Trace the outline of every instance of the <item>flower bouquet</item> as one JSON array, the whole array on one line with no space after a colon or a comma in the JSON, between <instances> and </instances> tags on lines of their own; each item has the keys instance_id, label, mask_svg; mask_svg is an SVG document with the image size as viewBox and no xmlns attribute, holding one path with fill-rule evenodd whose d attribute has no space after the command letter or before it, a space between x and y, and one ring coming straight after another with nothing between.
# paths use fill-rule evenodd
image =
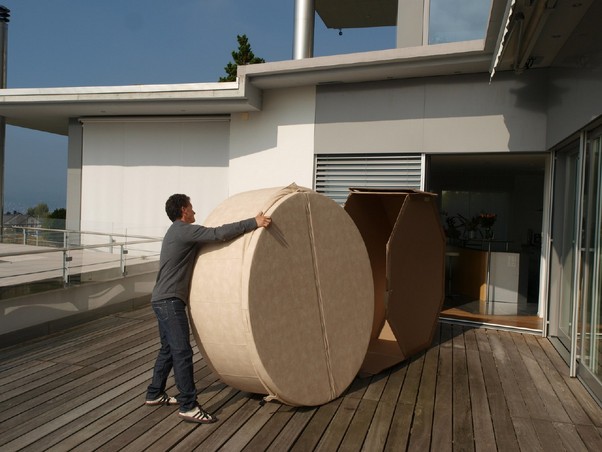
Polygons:
<instances>
[{"instance_id":1,"label":"flower bouquet","mask_svg":"<svg viewBox=\"0 0 602 452\"><path fill-rule=\"evenodd\" d=\"M479 223L483 230L481 234L485 239L490 240L494 239L494 234L492 229L497 219L497 215L493 213L483 213L483 212L479 214Z\"/></svg>"}]
</instances>

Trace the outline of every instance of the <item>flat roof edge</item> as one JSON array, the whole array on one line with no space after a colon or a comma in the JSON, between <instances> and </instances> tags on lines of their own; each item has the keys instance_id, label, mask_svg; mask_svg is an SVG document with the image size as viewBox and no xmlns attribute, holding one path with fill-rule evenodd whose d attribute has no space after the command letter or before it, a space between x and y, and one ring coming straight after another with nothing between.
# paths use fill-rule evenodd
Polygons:
<instances>
[{"instance_id":1,"label":"flat roof edge","mask_svg":"<svg viewBox=\"0 0 602 452\"><path fill-rule=\"evenodd\" d=\"M9 92L16 95L49 94L78 94L101 93L109 94L128 93L153 93L168 92L210 90L220 91L227 90L235 90L239 89L239 81L234 82L183 83L179 84L152 84L105 86L86 86L64 87L28 88L8 88L0 89L0 95Z\"/></svg>"},{"instance_id":2,"label":"flat roof edge","mask_svg":"<svg viewBox=\"0 0 602 452\"><path fill-rule=\"evenodd\" d=\"M391 64L443 58L453 59L468 54L485 53L485 39L403 48L388 49L375 51L315 57L297 60L287 60L242 66L238 68L239 77L242 75L253 78L281 73L315 70L326 70L345 67L354 68L360 66Z\"/></svg>"}]
</instances>

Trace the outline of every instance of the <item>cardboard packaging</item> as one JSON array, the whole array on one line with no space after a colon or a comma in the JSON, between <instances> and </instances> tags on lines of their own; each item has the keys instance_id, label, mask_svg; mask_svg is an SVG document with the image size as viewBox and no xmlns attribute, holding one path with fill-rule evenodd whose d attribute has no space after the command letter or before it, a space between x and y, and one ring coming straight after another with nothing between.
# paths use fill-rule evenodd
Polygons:
<instances>
[{"instance_id":1,"label":"cardboard packaging","mask_svg":"<svg viewBox=\"0 0 602 452\"><path fill-rule=\"evenodd\" d=\"M359 229L369 253L374 283L374 318L368 352L360 370L360 375L372 375L396 364L429 347L432 341L445 295L445 238L434 194L413 190L380 190L352 188L345 205L345 209Z\"/></svg>"},{"instance_id":2,"label":"cardboard packaging","mask_svg":"<svg viewBox=\"0 0 602 452\"><path fill-rule=\"evenodd\" d=\"M374 311L372 273L366 248L356 225L341 207L325 196L293 184L289 187L257 190L233 196L216 208L205 222L205 226L215 226L255 216L260 210L273 218L270 228L256 230L229 242L202 246L194 268L189 305L192 328L196 342L207 362L223 382L240 390L267 395L266 400L273 398L290 405L311 406L323 404L338 397L355 378L366 355L372 327Z\"/></svg>"}]
</instances>

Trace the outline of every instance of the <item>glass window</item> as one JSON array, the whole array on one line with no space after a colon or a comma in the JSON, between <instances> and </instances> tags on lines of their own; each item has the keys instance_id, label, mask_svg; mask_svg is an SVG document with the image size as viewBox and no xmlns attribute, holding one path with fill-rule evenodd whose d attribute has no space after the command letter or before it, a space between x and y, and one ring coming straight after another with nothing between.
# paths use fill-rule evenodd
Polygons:
<instances>
[{"instance_id":1,"label":"glass window","mask_svg":"<svg viewBox=\"0 0 602 452\"><path fill-rule=\"evenodd\" d=\"M586 230L586 238L583 259L583 313L581 362L591 373L598 383L602 382L602 364L600 358L602 347L601 323L602 313L602 216L600 209L602 198L602 136L589 141L587 159L588 178L586 186L587 203L584 219Z\"/></svg>"},{"instance_id":2,"label":"glass window","mask_svg":"<svg viewBox=\"0 0 602 452\"><path fill-rule=\"evenodd\" d=\"M488 24L491 6L491 1L487 0L430 0L429 31L429 44L437 44L462 41L466 41L478 39L484 39Z\"/></svg>"}]
</instances>

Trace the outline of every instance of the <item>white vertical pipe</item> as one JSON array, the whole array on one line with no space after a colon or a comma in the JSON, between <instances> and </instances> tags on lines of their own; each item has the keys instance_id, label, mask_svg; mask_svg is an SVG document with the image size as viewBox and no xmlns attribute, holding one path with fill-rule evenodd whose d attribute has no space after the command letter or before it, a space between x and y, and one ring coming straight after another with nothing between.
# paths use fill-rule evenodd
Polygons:
<instances>
[{"instance_id":1,"label":"white vertical pipe","mask_svg":"<svg viewBox=\"0 0 602 452\"><path fill-rule=\"evenodd\" d=\"M293 51L293 59L296 60L313 57L313 44L314 36L315 14L315 0L295 0L294 34Z\"/></svg>"},{"instance_id":2,"label":"white vertical pipe","mask_svg":"<svg viewBox=\"0 0 602 452\"><path fill-rule=\"evenodd\" d=\"M8 25L10 14L10 10L0 4L0 59L0 88L6 88L7 42ZM0 238L3 238L4 214L4 183L5 161L5 141L6 121L4 117L0 115Z\"/></svg>"}]
</instances>

